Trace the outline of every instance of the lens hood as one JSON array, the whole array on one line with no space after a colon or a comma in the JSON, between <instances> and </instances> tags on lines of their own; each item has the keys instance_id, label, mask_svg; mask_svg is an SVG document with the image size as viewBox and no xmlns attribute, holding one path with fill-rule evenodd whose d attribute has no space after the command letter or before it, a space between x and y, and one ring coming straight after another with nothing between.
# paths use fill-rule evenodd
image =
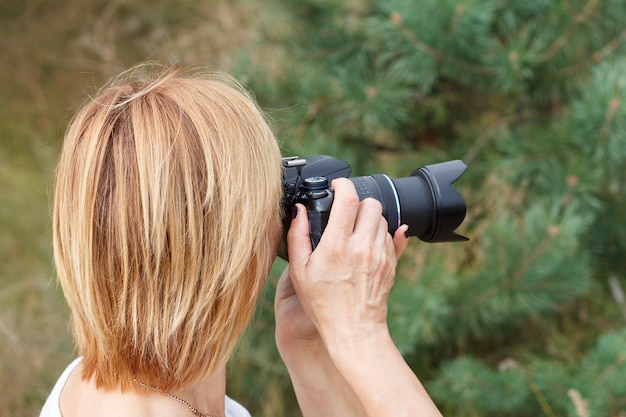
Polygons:
<instances>
[{"instance_id":1,"label":"lens hood","mask_svg":"<svg viewBox=\"0 0 626 417\"><path fill-rule=\"evenodd\" d=\"M428 231L418 238L427 242L446 242L465 241L470 240L454 231L464 220L466 213L466 205L461 195L451 185L467 170L467 166L462 160L454 160L425 166L414 171L411 175L422 178L427 185L432 203L432 220Z\"/></svg>"}]
</instances>

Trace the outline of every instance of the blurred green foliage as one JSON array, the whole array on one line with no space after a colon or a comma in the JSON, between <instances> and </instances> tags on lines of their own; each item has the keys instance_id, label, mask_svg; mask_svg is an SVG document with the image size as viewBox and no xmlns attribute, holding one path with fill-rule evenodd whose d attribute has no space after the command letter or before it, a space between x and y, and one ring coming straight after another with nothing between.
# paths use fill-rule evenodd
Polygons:
<instances>
[{"instance_id":1,"label":"blurred green foliage","mask_svg":"<svg viewBox=\"0 0 626 417\"><path fill-rule=\"evenodd\" d=\"M254 88L276 108L284 108L283 135L289 153L331 153L351 161L359 174L379 170L404 177L417 165L461 157L470 167L457 186L468 201L468 217L463 228L473 239L465 245L412 245L404 259L391 297L389 322L396 342L448 416L620 415L626 412L623 383L611 378L622 373L626 349L624 302L619 289L624 285L626 153L626 47L626 4L621 1L469 1L452 0L343 2L311 0L283 2L292 15L284 35L274 40L294 59L278 80L267 81L257 69Z\"/></svg>"},{"instance_id":2,"label":"blurred green foliage","mask_svg":"<svg viewBox=\"0 0 626 417\"><path fill-rule=\"evenodd\" d=\"M414 241L401 262L390 306L390 326L398 346L447 416L621 416L625 414L626 306L619 293L626 284L626 59L626 4L621 0L384 0L173 1L37 0L0 3L0 83L3 93L0 99L0 380L0 416L36 415L59 373L75 353L67 327L68 313L55 282L51 256L49 204L56 160L65 124L76 106L109 77L143 60L211 66L230 71L247 84L270 115L285 154L330 154L349 161L358 175L377 172L406 177L416 166L461 157L470 167L455 186L466 197L469 212L460 232L472 238L467 244L430 245ZM292 416L299 414L287 376L274 345L272 304L275 279L284 263L277 261L253 324L236 353L229 372L229 393L250 408L253 415Z\"/></svg>"}]
</instances>

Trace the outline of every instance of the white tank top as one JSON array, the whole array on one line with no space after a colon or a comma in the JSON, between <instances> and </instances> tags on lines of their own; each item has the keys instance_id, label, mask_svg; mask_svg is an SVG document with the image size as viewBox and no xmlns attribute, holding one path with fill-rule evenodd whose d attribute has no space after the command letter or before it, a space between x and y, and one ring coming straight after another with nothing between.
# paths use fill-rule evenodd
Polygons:
<instances>
[{"instance_id":1,"label":"white tank top","mask_svg":"<svg viewBox=\"0 0 626 417\"><path fill-rule=\"evenodd\" d=\"M77 358L67 367L58 380L46 401L40 413L40 417L62 417L59 402L62 390L74 368L79 364L82 358ZM225 415L228 417L250 417L249 412L240 404L226 396L225 399Z\"/></svg>"}]
</instances>

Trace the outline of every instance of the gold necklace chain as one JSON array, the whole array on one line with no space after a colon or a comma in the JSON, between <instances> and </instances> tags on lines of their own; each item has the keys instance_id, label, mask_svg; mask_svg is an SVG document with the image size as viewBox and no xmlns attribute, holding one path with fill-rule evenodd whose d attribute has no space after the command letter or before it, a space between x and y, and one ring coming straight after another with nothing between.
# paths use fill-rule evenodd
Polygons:
<instances>
[{"instance_id":1,"label":"gold necklace chain","mask_svg":"<svg viewBox=\"0 0 626 417\"><path fill-rule=\"evenodd\" d=\"M133 382L143 387L162 394L170 398L179 402L187 407L192 413L198 417L216 417L208 414L204 414L199 411L188 402L181 398L168 392L163 391L157 387L150 385L144 383L133 378Z\"/></svg>"}]
</instances>

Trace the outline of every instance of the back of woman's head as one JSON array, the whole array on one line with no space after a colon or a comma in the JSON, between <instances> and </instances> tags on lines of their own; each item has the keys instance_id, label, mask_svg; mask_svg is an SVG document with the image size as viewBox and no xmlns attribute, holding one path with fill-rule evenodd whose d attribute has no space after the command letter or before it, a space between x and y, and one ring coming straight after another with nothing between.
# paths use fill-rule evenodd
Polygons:
<instances>
[{"instance_id":1,"label":"back of woman's head","mask_svg":"<svg viewBox=\"0 0 626 417\"><path fill-rule=\"evenodd\" d=\"M86 103L73 119L65 138L57 175L53 221L55 258L58 277L72 311L74 331L83 360L84 378L93 377L100 389L132 388L134 378L170 390L201 381L223 364L254 311L255 302L274 258L272 240L279 222L282 172L279 151L275 138L253 100L236 82L222 74L187 75L175 70L153 77L140 75L138 69L117 78Z\"/></svg>"}]
</instances>

